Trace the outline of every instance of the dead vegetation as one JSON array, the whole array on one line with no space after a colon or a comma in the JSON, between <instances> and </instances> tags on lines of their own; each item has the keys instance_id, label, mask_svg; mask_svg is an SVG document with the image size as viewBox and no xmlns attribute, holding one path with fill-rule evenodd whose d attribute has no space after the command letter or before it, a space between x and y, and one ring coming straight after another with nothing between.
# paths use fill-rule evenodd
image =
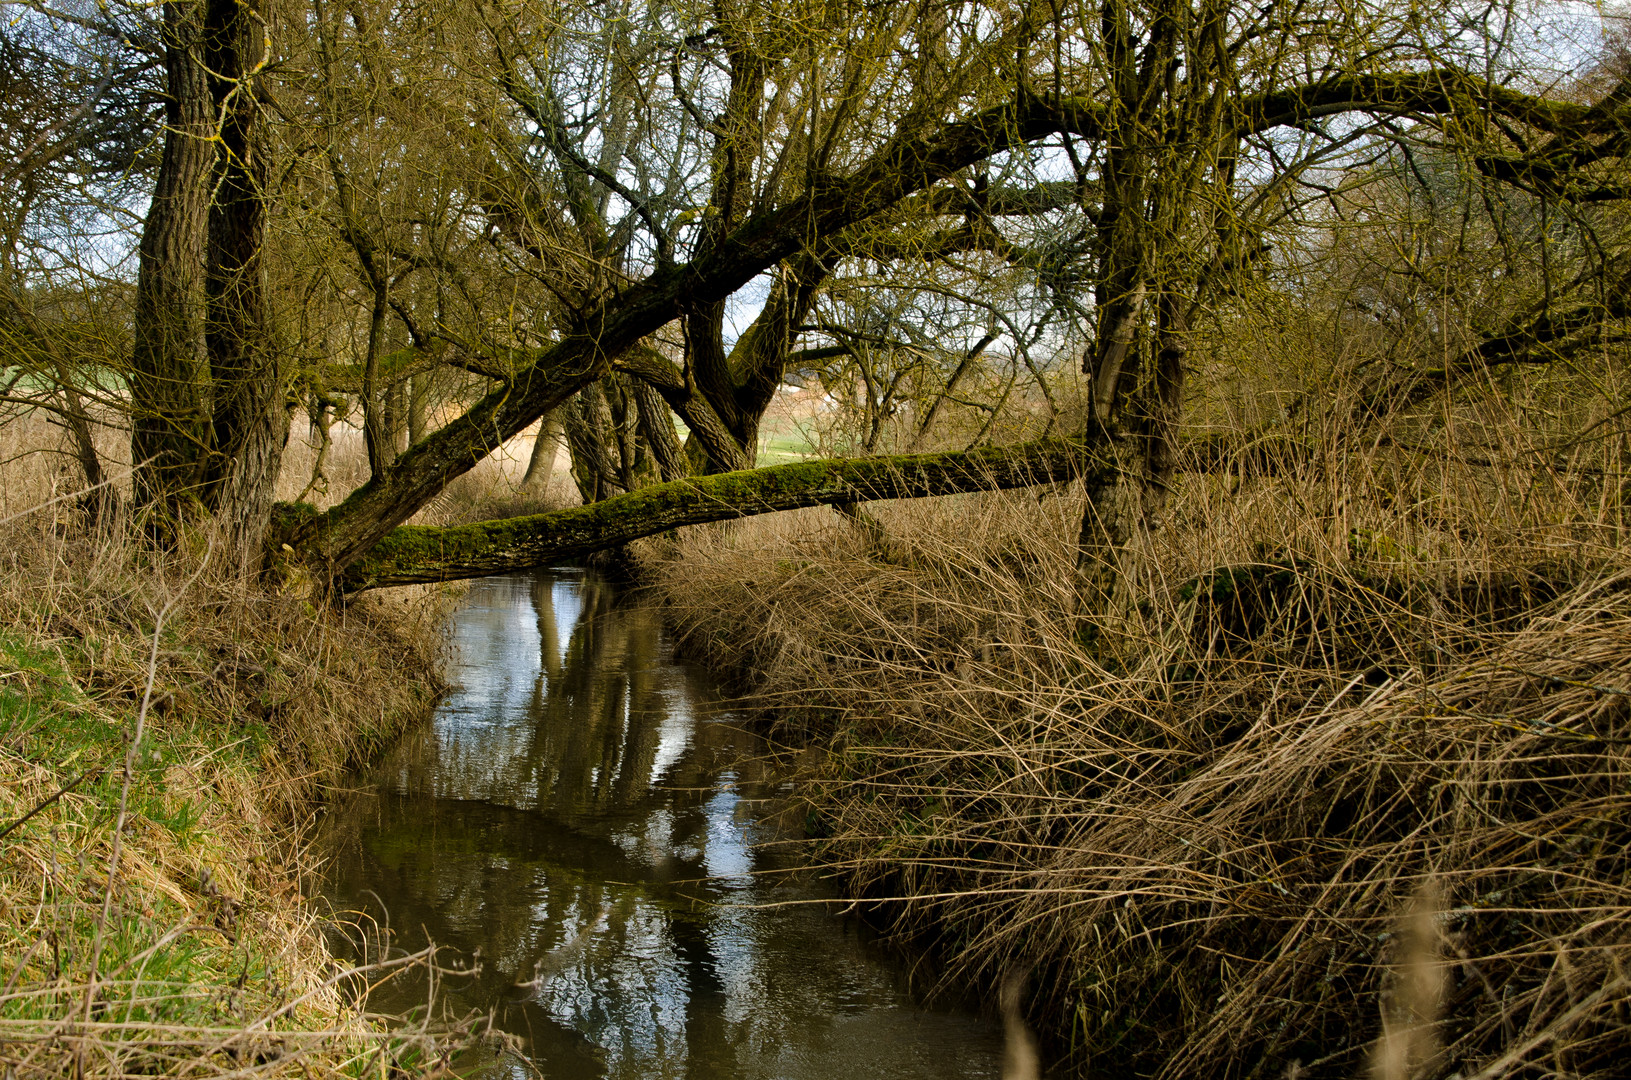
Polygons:
<instances>
[{"instance_id":1,"label":"dead vegetation","mask_svg":"<svg viewBox=\"0 0 1631 1080\"><path fill-rule=\"evenodd\" d=\"M43 441L4 468L9 516L0 525L0 923L0 1072L7 1076L354 1075L366 1069L434 1067L453 1040L418 1023L387 1032L354 1005L359 987L429 958L394 957L363 972L334 962L323 945L317 911L301 895L308 860L299 837L315 796L425 710L437 688L434 659L440 599L433 591L366 598L344 608L320 612L298 596L270 594L220 567L210 535L200 532L175 551L156 554L115 523L91 524L75 499L50 503L54 467L45 431L27 432Z\"/></svg>"},{"instance_id":2,"label":"dead vegetation","mask_svg":"<svg viewBox=\"0 0 1631 1080\"><path fill-rule=\"evenodd\" d=\"M1032 1020L1085 1076L1352 1077L1618 1076L1628 1049L1626 953L1631 944L1631 599L1612 480L1577 458L1578 471L1490 470L1442 450L1429 456L1381 448L1268 470L1185 477L1170 527L1144 541L1116 605L1083 613L1072 549L1082 504L1072 489L869 507L876 529L823 510L691 531L655 574L692 651L735 673L787 741L831 748L808 777L813 852L904 934L926 933L947 954L951 981L1033 972ZM1432 895L1427 936L1412 915Z\"/></svg>"}]
</instances>

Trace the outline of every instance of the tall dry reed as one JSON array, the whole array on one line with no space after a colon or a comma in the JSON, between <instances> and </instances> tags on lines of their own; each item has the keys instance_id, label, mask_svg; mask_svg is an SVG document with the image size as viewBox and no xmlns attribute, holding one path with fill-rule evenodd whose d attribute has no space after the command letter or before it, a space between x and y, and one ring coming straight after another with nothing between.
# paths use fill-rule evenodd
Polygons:
<instances>
[{"instance_id":1,"label":"tall dry reed","mask_svg":"<svg viewBox=\"0 0 1631 1080\"><path fill-rule=\"evenodd\" d=\"M1033 972L1032 1018L1082 1075L1188 1077L1353 1076L1376 1062L1387 1076L1617 1076L1631 1047L1626 959L1631 943L1631 598L1616 485L1597 456L1571 472L1517 453L1496 467L1454 445L1432 455L1406 445L1403 431L1355 452L1321 436L1242 454L1222 471L1184 478L1167 529L1145 540L1115 607L1083 616L1072 551L1082 503L1070 488L869 507L883 536L826 510L691 532L656 563L656 578L690 647L738 676L786 740L823 747L808 775L814 853L904 932L930 931L958 980ZM1427 1017L1409 986L1424 963L1440 965L1445 988ZM1430 931L1399 931L1429 884L1439 898Z\"/></svg>"}]
</instances>

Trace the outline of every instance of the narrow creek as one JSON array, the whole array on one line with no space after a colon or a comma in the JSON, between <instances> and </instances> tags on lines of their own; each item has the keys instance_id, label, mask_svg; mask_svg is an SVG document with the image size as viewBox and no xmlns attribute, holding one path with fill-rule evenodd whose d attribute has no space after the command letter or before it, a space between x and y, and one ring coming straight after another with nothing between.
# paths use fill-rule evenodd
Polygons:
<instances>
[{"instance_id":1,"label":"narrow creek","mask_svg":"<svg viewBox=\"0 0 1631 1080\"><path fill-rule=\"evenodd\" d=\"M1000 1028L967 1012L921 1006L906 989L902 962L871 947L855 922L831 914L818 881L789 873L764 808L784 791L759 742L722 708L704 672L674 658L658 611L615 597L613 588L591 572L563 568L477 581L452 618L451 692L428 725L412 733L332 809L324 834L328 867L325 889L335 909L390 928L392 950L416 950L428 939L483 960L478 978L448 980L441 995L453 1012L490 1011L519 1047L469 1064L484 1077L730 1078L736 1080L996 1078L1003 1053ZM371 999L374 1009L399 1012L424 1001L424 986L389 983Z\"/></svg>"}]
</instances>

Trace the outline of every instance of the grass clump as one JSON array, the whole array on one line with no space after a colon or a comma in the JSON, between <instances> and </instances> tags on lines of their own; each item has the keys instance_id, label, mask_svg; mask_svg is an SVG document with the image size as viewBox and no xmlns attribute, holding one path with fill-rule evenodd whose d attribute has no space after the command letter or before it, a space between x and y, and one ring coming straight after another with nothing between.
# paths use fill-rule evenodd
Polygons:
<instances>
[{"instance_id":1,"label":"grass clump","mask_svg":"<svg viewBox=\"0 0 1631 1080\"><path fill-rule=\"evenodd\" d=\"M365 598L344 609L318 611L297 597L273 595L210 566L209 550L162 555L48 510L0 523L0 847L0 1072L8 1076L261 1075L355 1075L436 1063L438 1051L421 1026L387 1031L360 1013L348 988L359 976L328 956L315 913L300 895L307 866L299 832L317 794L427 708L438 689L434 661L437 594Z\"/></svg>"},{"instance_id":2,"label":"grass clump","mask_svg":"<svg viewBox=\"0 0 1631 1080\"><path fill-rule=\"evenodd\" d=\"M872 530L823 509L690 533L653 572L691 651L730 671L787 741L823 748L805 755L813 853L904 934L926 933L946 957L950 981L1031 979L1030 1015L1070 1075L1174 1077L1350 1077L1373 1067L1386 1077L1618 1076L1631 1046L1631 981L1631 585L1617 527L1577 492L1441 473L1412 500L1363 500L1400 461L1352 457L1338 475L1290 470L1250 482L1191 475L1174 495L1170 527L1141 541L1111 607L1085 611L1074 557L1081 496L1068 488L870 507ZM1501 528L1469 527L1475 509Z\"/></svg>"}]
</instances>

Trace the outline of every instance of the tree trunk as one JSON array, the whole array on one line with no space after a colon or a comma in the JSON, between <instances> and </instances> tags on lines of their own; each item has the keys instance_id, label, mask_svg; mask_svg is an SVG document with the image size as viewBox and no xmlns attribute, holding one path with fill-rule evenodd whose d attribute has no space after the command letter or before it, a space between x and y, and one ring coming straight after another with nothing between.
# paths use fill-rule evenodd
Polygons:
<instances>
[{"instance_id":1,"label":"tree trunk","mask_svg":"<svg viewBox=\"0 0 1631 1080\"><path fill-rule=\"evenodd\" d=\"M289 428L280 365L268 333L264 294L265 179L267 172L258 81L259 70L269 59L269 25L263 16L243 0L205 0L204 56L212 96L221 123L209 223L209 247L205 278L206 338L215 395L212 420L215 448L209 472L211 508L224 526L228 545L244 563L257 559L269 520L273 492Z\"/></svg>"},{"instance_id":2,"label":"tree trunk","mask_svg":"<svg viewBox=\"0 0 1631 1080\"><path fill-rule=\"evenodd\" d=\"M407 423L406 380L398 379L387 387L383 396L383 422L384 442L388 459L393 462L405 448L404 440L407 433Z\"/></svg>"},{"instance_id":3,"label":"tree trunk","mask_svg":"<svg viewBox=\"0 0 1631 1080\"><path fill-rule=\"evenodd\" d=\"M688 479L641 489L595 503L539 515L446 528L403 526L396 529L345 572L342 585L349 590L492 575L603 550L679 527L817 505L938 495L1029 486L1069 478L1082 468L1084 450L1079 442L1051 438L1009 448L986 448L960 453L816 461Z\"/></svg>"},{"instance_id":4,"label":"tree trunk","mask_svg":"<svg viewBox=\"0 0 1631 1080\"><path fill-rule=\"evenodd\" d=\"M638 393L649 393L655 400L648 411L642 406L642 415L667 416L664 404L683 421L690 434L682 449L682 475L733 471L748 467L735 436L724 422L708 399L677 365L651 348L635 347L618 359L617 368L634 377ZM654 448L654 454L665 452ZM654 438L663 438L659 431Z\"/></svg>"},{"instance_id":5,"label":"tree trunk","mask_svg":"<svg viewBox=\"0 0 1631 1080\"><path fill-rule=\"evenodd\" d=\"M622 377L614 373L602 382L603 398L607 404L610 423L608 429L610 439L616 448L616 467L619 487L626 492L640 485L638 474L644 469L649 471L649 465L638 443L638 427L637 414Z\"/></svg>"},{"instance_id":6,"label":"tree trunk","mask_svg":"<svg viewBox=\"0 0 1631 1080\"><path fill-rule=\"evenodd\" d=\"M1083 359L1091 400L1085 441L1113 465L1086 480L1086 500L1078 547L1078 563L1086 605L1104 616L1114 611L1116 589L1124 580L1138 513L1136 481L1144 473L1138 447L1129 437L1125 423L1126 403L1139 382L1140 335L1151 264L1146 192L1150 177L1150 124L1160 99L1149 80L1166 76L1153 62L1137 65L1133 31L1126 9L1118 5L1106 5L1105 28L1114 92L1108 100L1112 128L1120 137L1110 146L1104 171L1102 203L1096 224L1096 254L1101 274L1094 291L1098 322L1094 343Z\"/></svg>"},{"instance_id":7,"label":"tree trunk","mask_svg":"<svg viewBox=\"0 0 1631 1080\"><path fill-rule=\"evenodd\" d=\"M543 493L547 490L564 436L560 410L550 410L540 421L527 468L521 486L524 490Z\"/></svg>"},{"instance_id":8,"label":"tree trunk","mask_svg":"<svg viewBox=\"0 0 1631 1080\"><path fill-rule=\"evenodd\" d=\"M606 408L600 385L596 383L584 388L564 410L563 423L567 444L571 457L571 473L585 505L606 498L613 488L621 486L613 467L608 448Z\"/></svg>"},{"instance_id":9,"label":"tree trunk","mask_svg":"<svg viewBox=\"0 0 1631 1080\"><path fill-rule=\"evenodd\" d=\"M662 482L669 482L689 475L688 462L674 427L669 407L655 388L640 378L631 378L632 389L638 411L640 432L657 463Z\"/></svg>"},{"instance_id":10,"label":"tree trunk","mask_svg":"<svg viewBox=\"0 0 1631 1080\"><path fill-rule=\"evenodd\" d=\"M1128 481L1143 475L1143 465L1136 445L1129 438L1123 426L1124 398L1120 384L1137 378L1135 328L1146 289L1141 281L1134 288L1130 301L1106 304L1095 356L1087 368L1092 399L1085 440L1088 446L1111 463L1109 468L1087 474L1084 479L1086 499L1078 543L1078 567L1089 608L1107 614L1113 605L1115 592L1124 575L1128 547L1134 535L1139 501Z\"/></svg>"},{"instance_id":11,"label":"tree trunk","mask_svg":"<svg viewBox=\"0 0 1631 1080\"><path fill-rule=\"evenodd\" d=\"M68 430L88 488L81 503L95 523L101 524L110 520L117 505L117 492L107 481L93 438L93 423L80 396L71 383L68 370L58 364L59 394L62 404L61 415Z\"/></svg>"},{"instance_id":12,"label":"tree trunk","mask_svg":"<svg viewBox=\"0 0 1631 1080\"><path fill-rule=\"evenodd\" d=\"M379 361L382 348L388 302L383 282L376 280L364 358L360 394L364 442L372 477L378 477L396 457L390 452L388 402L378 389Z\"/></svg>"},{"instance_id":13,"label":"tree trunk","mask_svg":"<svg viewBox=\"0 0 1631 1080\"><path fill-rule=\"evenodd\" d=\"M409 446L416 444L428 434L428 413L432 376L429 371L410 377L408 395L408 437L407 442Z\"/></svg>"},{"instance_id":14,"label":"tree trunk","mask_svg":"<svg viewBox=\"0 0 1631 1080\"><path fill-rule=\"evenodd\" d=\"M1141 511L1146 527L1153 531L1160 526L1165 514L1177 465L1179 423L1188 349L1189 329L1185 298L1167 289L1158 300L1158 318L1156 370L1141 410L1145 452L1145 471Z\"/></svg>"},{"instance_id":15,"label":"tree trunk","mask_svg":"<svg viewBox=\"0 0 1631 1080\"><path fill-rule=\"evenodd\" d=\"M208 82L200 55L201 7L192 3L167 3L163 12L166 76L165 137L157 184L143 228L133 317L134 343L131 378L133 487L135 506L167 521L180 517L182 500L197 495L206 456L211 448L203 277L209 217L209 182L213 150L213 113Z\"/></svg>"}]
</instances>

